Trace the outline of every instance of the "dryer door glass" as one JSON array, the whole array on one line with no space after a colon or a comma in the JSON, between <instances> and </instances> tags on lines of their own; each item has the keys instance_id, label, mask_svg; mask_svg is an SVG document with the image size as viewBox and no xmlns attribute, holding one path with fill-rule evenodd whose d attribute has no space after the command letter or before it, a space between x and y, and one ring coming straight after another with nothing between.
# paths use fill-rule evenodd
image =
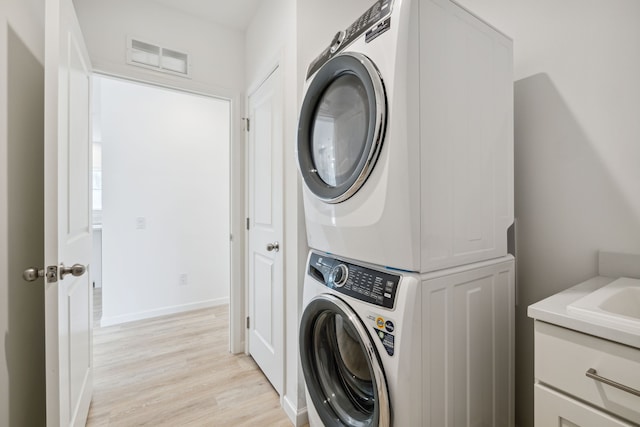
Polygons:
<instances>
[{"instance_id":1,"label":"dryer door glass","mask_svg":"<svg viewBox=\"0 0 640 427\"><path fill-rule=\"evenodd\" d=\"M344 185L355 172L362 157L366 146L367 138L367 126L369 111L366 90L360 79L350 74L345 74L335 79L325 91L321 97L312 122L311 139L310 143L312 158L319 176L326 184L334 187Z\"/></svg>"},{"instance_id":2,"label":"dryer door glass","mask_svg":"<svg viewBox=\"0 0 640 427\"><path fill-rule=\"evenodd\" d=\"M389 425L390 407L386 383L378 353L364 326L352 309L340 299L332 295L322 295L313 299L303 314L300 333L301 360L308 391L315 409L325 425L374 426L382 426Z\"/></svg>"},{"instance_id":3,"label":"dryer door glass","mask_svg":"<svg viewBox=\"0 0 640 427\"><path fill-rule=\"evenodd\" d=\"M373 168L379 154L384 135L386 120L386 102L383 83L375 66L366 56L354 53L346 53L337 56L326 63L313 78L306 92L301 111L298 134L298 157L301 173L308 188L323 201L337 203L345 200L354 195L367 179Z\"/></svg>"}]
</instances>

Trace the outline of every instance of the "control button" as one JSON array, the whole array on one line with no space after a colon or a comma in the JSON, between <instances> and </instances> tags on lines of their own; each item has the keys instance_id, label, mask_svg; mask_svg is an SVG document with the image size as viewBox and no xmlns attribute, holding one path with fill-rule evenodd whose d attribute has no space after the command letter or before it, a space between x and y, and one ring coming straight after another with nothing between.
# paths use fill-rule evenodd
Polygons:
<instances>
[{"instance_id":1,"label":"control button","mask_svg":"<svg viewBox=\"0 0 640 427\"><path fill-rule=\"evenodd\" d=\"M381 329L384 328L385 322L383 318L382 317L378 317L376 320L376 326Z\"/></svg>"},{"instance_id":2,"label":"control button","mask_svg":"<svg viewBox=\"0 0 640 427\"><path fill-rule=\"evenodd\" d=\"M385 292L384 297L389 298L391 298L391 294L390 293L386 293Z\"/></svg>"},{"instance_id":3,"label":"control button","mask_svg":"<svg viewBox=\"0 0 640 427\"><path fill-rule=\"evenodd\" d=\"M332 269L329 280L334 283L336 287L342 287L346 283L348 276L348 267L344 264L340 264Z\"/></svg>"}]
</instances>

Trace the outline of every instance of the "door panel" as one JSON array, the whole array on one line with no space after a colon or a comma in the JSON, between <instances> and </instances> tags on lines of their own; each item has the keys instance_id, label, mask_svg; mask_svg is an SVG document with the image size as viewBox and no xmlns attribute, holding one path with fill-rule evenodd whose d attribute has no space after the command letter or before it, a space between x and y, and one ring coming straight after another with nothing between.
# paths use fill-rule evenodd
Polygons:
<instances>
[{"instance_id":1,"label":"door panel","mask_svg":"<svg viewBox=\"0 0 640 427\"><path fill-rule=\"evenodd\" d=\"M273 307L274 305L273 296L274 292L273 287L273 279L275 266L273 260L260 254L255 254L254 263L255 301L264 306ZM270 352L274 352L273 343L274 332L271 310L263 309L254 310L255 316L255 326L252 331L255 337L261 340L261 344Z\"/></svg>"},{"instance_id":2,"label":"door panel","mask_svg":"<svg viewBox=\"0 0 640 427\"><path fill-rule=\"evenodd\" d=\"M249 261L249 312L250 322L248 334L248 350L278 393L282 391L284 375L283 355L284 351L284 324L283 257L282 248L268 250L267 245L282 242L283 234L283 204L282 111L280 74L277 68L249 97L249 118L250 122L249 143L249 210L250 226L248 235Z\"/></svg>"},{"instance_id":3,"label":"door panel","mask_svg":"<svg viewBox=\"0 0 640 427\"><path fill-rule=\"evenodd\" d=\"M69 98L69 138L67 174L69 183L68 210L69 214L68 229L68 234L75 237L91 231L90 217L86 213L86 207L90 205L90 188L86 173L90 170L89 163L90 157L88 140L89 130L89 107L87 103L89 99L89 82L88 78L90 71L79 44L78 36L70 35L68 50L70 67L68 76L69 84L68 94Z\"/></svg>"},{"instance_id":4,"label":"door panel","mask_svg":"<svg viewBox=\"0 0 640 427\"><path fill-rule=\"evenodd\" d=\"M69 362L70 390L71 402L79 402L82 394L87 373L91 368L92 363L91 359L92 355L90 350L91 340L87 333L87 314L91 307L89 293L89 287L85 285L84 278L80 278L69 289L67 297L69 310L68 337L69 335Z\"/></svg>"},{"instance_id":5,"label":"door panel","mask_svg":"<svg viewBox=\"0 0 640 427\"><path fill-rule=\"evenodd\" d=\"M253 180L254 190L253 225L254 229L260 229L267 233L276 231L273 229L278 226L273 223L273 215L272 217L273 205L272 200L274 196L273 187L272 164L274 160L272 157L273 145L272 136L273 106L268 100L256 100L262 101L259 105L255 105L255 111L253 112L254 136L253 140L254 158L254 171Z\"/></svg>"},{"instance_id":6,"label":"door panel","mask_svg":"<svg viewBox=\"0 0 640 427\"><path fill-rule=\"evenodd\" d=\"M47 426L85 426L92 392L92 294L88 270L80 276L67 275L64 279L61 274L62 267L80 264L88 269L91 258L91 232L89 183L91 162L89 122L90 88L90 62L71 0L47 0L45 8L45 173L45 265L58 267L57 280L48 280L45 286Z\"/></svg>"}]
</instances>

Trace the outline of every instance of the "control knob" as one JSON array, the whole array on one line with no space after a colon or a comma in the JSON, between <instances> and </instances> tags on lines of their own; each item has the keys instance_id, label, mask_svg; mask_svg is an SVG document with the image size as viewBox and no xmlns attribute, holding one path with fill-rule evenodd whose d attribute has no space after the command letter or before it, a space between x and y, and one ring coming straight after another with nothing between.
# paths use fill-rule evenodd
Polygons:
<instances>
[{"instance_id":1,"label":"control knob","mask_svg":"<svg viewBox=\"0 0 640 427\"><path fill-rule=\"evenodd\" d=\"M344 264L340 264L332 269L330 276L330 280L334 283L336 287L342 287L346 283L348 276L348 267Z\"/></svg>"},{"instance_id":2,"label":"control knob","mask_svg":"<svg viewBox=\"0 0 640 427\"><path fill-rule=\"evenodd\" d=\"M330 53L333 54L337 51L338 51L344 40L346 35L345 31L339 31L334 37L331 43L330 44Z\"/></svg>"}]
</instances>

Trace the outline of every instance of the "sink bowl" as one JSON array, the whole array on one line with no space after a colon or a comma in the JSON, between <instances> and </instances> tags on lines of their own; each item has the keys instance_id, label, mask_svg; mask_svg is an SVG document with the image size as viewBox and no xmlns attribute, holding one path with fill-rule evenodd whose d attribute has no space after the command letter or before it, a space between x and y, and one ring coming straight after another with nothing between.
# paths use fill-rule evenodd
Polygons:
<instances>
[{"instance_id":1,"label":"sink bowl","mask_svg":"<svg viewBox=\"0 0 640 427\"><path fill-rule=\"evenodd\" d=\"M640 286L621 289L603 301L600 307L603 311L617 314L628 317L634 318L640 320Z\"/></svg>"},{"instance_id":2,"label":"sink bowl","mask_svg":"<svg viewBox=\"0 0 640 427\"><path fill-rule=\"evenodd\" d=\"M620 278L601 288L588 294L567 306L567 311L574 316L597 323L631 332L640 335L640 279Z\"/></svg>"}]
</instances>

